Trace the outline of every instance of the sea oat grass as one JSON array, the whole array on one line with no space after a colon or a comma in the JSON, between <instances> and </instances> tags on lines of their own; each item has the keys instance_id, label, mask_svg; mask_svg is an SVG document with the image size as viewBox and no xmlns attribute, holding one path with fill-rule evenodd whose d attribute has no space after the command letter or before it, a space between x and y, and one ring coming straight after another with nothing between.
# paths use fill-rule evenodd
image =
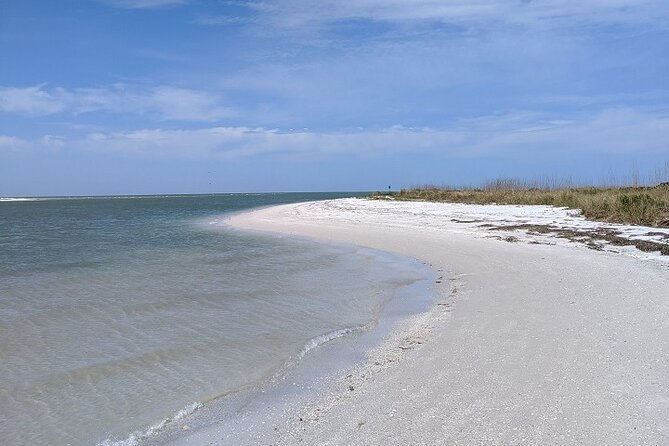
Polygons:
<instances>
[{"instance_id":1,"label":"sea oat grass","mask_svg":"<svg viewBox=\"0 0 669 446\"><path fill-rule=\"evenodd\" d=\"M589 219L602 221L659 227L669 227L669 185L664 184L654 187L631 187L603 188L595 187L539 188L516 182L498 180L481 188L473 189L455 189L432 187L417 187L390 194L374 194L374 198L392 197L397 200L415 200L478 204L548 205L581 210L584 216Z\"/></svg>"}]
</instances>

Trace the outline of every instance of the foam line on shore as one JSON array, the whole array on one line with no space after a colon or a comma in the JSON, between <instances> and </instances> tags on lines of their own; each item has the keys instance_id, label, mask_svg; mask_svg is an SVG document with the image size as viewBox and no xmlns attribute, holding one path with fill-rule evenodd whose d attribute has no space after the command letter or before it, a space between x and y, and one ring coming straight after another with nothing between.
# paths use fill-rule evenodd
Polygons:
<instances>
[{"instance_id":1,"label":"foam line on shore","mask_svg":"<svg viewBox=\"0 0 669 446\"><path fill-rule=\"evenodd\" d=\"M143 441L155 435L169 425L179 421L192 414L202 407L204 406L198 402L194 402L180 410L172 416L162 420L159 422L143 430L134 432L124 439L118 440L109 438L97 444L99 446L137 446Z\"/></svg>"}]
</instances>

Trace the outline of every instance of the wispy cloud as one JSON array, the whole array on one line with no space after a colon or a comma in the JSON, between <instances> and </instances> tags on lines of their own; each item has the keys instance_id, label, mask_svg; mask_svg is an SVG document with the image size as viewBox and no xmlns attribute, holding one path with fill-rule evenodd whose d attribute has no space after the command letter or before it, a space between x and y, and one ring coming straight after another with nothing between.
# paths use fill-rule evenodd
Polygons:
<instances>
[{"instance_id":1,"label":"wispy cloud","mask_svg":"<svg viewBox=\"0 0 669 446\"><path fill-rule=\"evenodd\" d=\"M669 110L657 111L614 108L583 116L571 117L547 116L534 112L515 112L462 120L447 128L410 128L398 126L381 129L369 129L342 131L285 131L274 129L239 127L215 127L191 130L148 129L136 131L88 134L79 139L65 140L52 136L38 141L7 139L3 145L11 148L13 143L22 147L95 151L144 156L234 159L261 155L298 156L304 157L343 154L357 156L385 156L391 153L429 153L476 159L494 156L509 159L521 159L529 154L540 153L547 158L572 154L635 154L659 155L667 153L669 137Z\"/></svg>"},{"instance_id":2,"label":"wispy cloud","mask_svg":"<svg viewBox=\"0 0 669 446\"><path fill-rule=\"evenodd\" d=\"M161 8L180 5L188 3L190 0L101 0L103 2L116 7L127 9L144 9Z\"/></svg>"},{"instance_id":3,"label":"wispy cloud","mask_svg":"<svg viewBox=\"0 0 669 446\"><path fill-rule=\"evenodd\" d=\"M224 15L198 15L193 21L194 23L202 25L217 26L223 26L249 23L253 20L247 17Z\"/></svg>"},{"instance_id":4,"label":"wispy cloud","mask_svg":"<svg viewBox=\"0 0 669 446\"><path fill-rule=\"evenodd\" d=\"M54 95L44 90L42 86L32 86L23 88L5 87L0 87L0 111L38 116L39 115L47 115L57 113L63 111L67 106L66 102L57 100Z\"/></svg>"},{"instance_id":5,"label":"wispy cloud","mask_svg":"<svg viewBox=\"0 0 669 446\"><path fill-rule=\"evenodd\" d=\"M338 127L349 126L388 126L394 124L440 126L457 116L483 114L498 109L520 108L528 103L521 103L523 96L537 97L536 92L546 84L574 85L584 81L592 68L588 63L593 61L598 70L605 63L591 46L569 38L558 39L539 33L529 35L521 33L492 33L486 36L453 36L442 30L404 40L363 42L341 47L267 58L222 77L215 85L227 92L238 92L260 99L250 105L261 105L253 116L252 125L277 126L301 125ZM487 104L472 112L472 108L481 103ZM522 41L522 51L517 50ZM581 67L577 72L574 65Z\"/></svg>"},{"instance_id":6,"label":"wispy cloud","mask_svg":"<svg viewBox=\"0 0 669 446\"><path fill-rule=\"evenodd\" d=\"M104 88L86 88L68 89L57 87L48 89L44 84L22 88L12 87L0 87L0 111L31 116L42 116L63 113L81 114L101 111L116 113L147 115L159 120L199 121L208 122L218 121L234 114L232 110L222 105L218 97L201 91L167 86L159 86L146 89L130 88L120 85Z\"/></svg>"},{"instance_id":7,"label":"wispy cloud","mask_svg":"<svg viewBox=\"0 0 669 446\"><path fill-rule=\"evenodd\" d=\"M565 95L553 95L531 98L528 102L536 104L552 104L579 107L583 107L606 104L635 103L650 103L665 104L669 102L669 90L654 90L652 91L637 93L622 93L577 95L573 94Z\"/></svg>"},{"instance_id":8,"label":"wispy cloud","mask_svg":"<svg viewBox=\"0 0 669 446\"><path fill-rule=\"evenodd\" d=\"M416 22L439 22L465 25L498 23L532 25L567 26L589 24L642 24L653 23L663 27L661 17L668 17L669 13L666 2L662 0L532 0L522 1L488 0L324 0L316 2L309 0L278 0L251 2L251 7L278 26L292 28L327 24L350 20L364 20L401 23Z\"/></svg>"},{"instance_id":9,"label":"wispy cloud","mask_svg":"<svg viewBox=\"0 0 669 446\"><path fill-rule=\"evenodd\" d=\"M12 136L4 135L0 135L0 151L17 151L33 147L34 148L36 144L20 138Z\"/></svg>"}]
</instances>

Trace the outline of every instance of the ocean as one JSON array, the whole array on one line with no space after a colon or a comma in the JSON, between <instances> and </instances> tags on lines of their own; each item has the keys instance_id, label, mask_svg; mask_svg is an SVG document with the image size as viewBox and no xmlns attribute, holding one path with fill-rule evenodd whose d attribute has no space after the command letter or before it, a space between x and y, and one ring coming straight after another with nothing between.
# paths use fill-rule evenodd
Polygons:
<instances>
[{"instance_id":1,"label":"ocean","mask_svg":"<svg viewBox=\"0 0 669 446\"><path fill-rule=\"evenodd\" d=\"M318 243L310 240L238 231L225 226L225 215L263 206L357 195L349 194L237 194L55 198L0 201L0 439L7 445L97 445L134 444L160 430L166 420L181 417L215 401L262 386L293 367L322 344L341 337L349 337L374 327L385 304L393 297L394 292L423 278L423 271L414 264L351 246Z\"/></svg>"}]
</instances>

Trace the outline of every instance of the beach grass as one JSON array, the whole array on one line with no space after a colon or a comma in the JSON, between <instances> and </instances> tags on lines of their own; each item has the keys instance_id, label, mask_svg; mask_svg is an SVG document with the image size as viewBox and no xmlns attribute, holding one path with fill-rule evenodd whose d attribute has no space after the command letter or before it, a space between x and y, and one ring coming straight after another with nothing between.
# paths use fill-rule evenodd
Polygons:
<instances>
[{"instance_id":1,"label":"beach grass","mask_svg":"<svg viewBox=\"0 0 669 446\"><path fill-rule=\"evenodd\" d=\"M398 192L372 194L372 198L386 198L390 199L479 204L547 205L581 210L585 217L592 220L658 227L669 227L669 183L662 183L654 187L640 186L616 187L539 187L535 185L513 180L495 180L479 188L454 188L427 186L404 189Z\"/></svg>"}]
</instances>

